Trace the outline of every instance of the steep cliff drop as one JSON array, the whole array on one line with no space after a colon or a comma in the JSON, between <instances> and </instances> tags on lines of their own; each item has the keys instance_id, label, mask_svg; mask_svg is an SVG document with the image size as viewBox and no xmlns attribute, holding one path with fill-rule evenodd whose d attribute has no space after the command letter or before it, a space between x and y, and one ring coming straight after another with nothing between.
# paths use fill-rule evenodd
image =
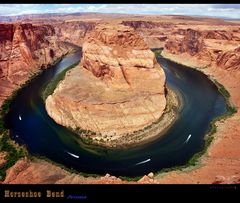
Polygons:
<instances>
[{"instance_id":1,"label":"steep cliff drop","mask_svg":"<svg viewBox=\"0 0 240 203\"><path fill-rule=\"evenodd\" d=\"M69 52L72 49L64 43L58 41L55 35L55 32L52 26L48 25L41 25L35 26L29 23L27 24L0 24L0 68L0 78L1 82L0 89L0 107L3 101L16 89L22 84L27 81L30 77L41 69L45 68L50 65L62 56Z\"/></svg>"},{"instance_id":2,"label":"steep cliff drop","mask_svg":"<svg viewBox=\"0 0 240 203\"><path fill-rule=\"evenodd\" d=\"M54 26L55 32L57 36L60 41L69 42L79 46L82 47L84 37L85 37L87 33L93 29L96 25L96 23L91 21L90 22L86 21L64 21L65 22L51 24Z\"/></svg>"},{"instance_id":3,"label":"steep cliff drop","mask_svg":"<svg viewBox=\"0 0 240 203\"><path fill-rule=\"evenodd\" d=\"M240 164L239 157L239 147L240 143L239 139L240 131L239 123L240 115L239 109L240 105L240 96L239 92L240 86L239 80L240 76L240 64L239 33L236 29L229 26L228 31L217 31L207 30L199 31L190 29L182 30L181 34L184 35L179 39L174 39L174 37L168 40L162 53L163 56L175 62L200 69L207 75L221 83L229 91L228 95L225 91L225 97L229 97L230 101L236 108L229 110L235 113L228 117L217 122L216 125L217 127L213 142L208 149L208 152L201 159L201 166L189 172L169 172L166 176L159 178L159 183L209 183L213 183L217 184L224 183L239 183L239 168Z\"/></svg>"},{"instance_id":4,"label":"steep cliff drop","mask_svg":"<svg viewBox=\"0 0 240 203\"><path fill-rule=\"evenodd\" d=\"M102 145L110 147L116 147L122 145L127 145L137 143L144 140L143 129L157 121L162 116L166 106L165 89L165 75L163 70L157 62L154 54L148 47L142 38L130 27L118 24L103 24L98 26L86 36L83 46L83 54L80 65L67 73L64 80L58 85L53 94L48 97L46 101L46 108L48 113L57 123L77 130L81 136ZM131 134L138 134L138 139L131 137ZM85 133L87 129L89 132Z\"/></svg>"},{"instance_id":5,"label":"steep cliff drop","mask_svg":"<svg viewBox=\"0 0 240 203\"><path fill-rule=\"evenodd\" d=\"M239 171L240 161L239 157L240 133L239 123L240 119L240 96L239 92L240 86L239 80L240 76L240 66L236 64L240 59L233 58L239 56L239 41L228 37L234 35L240 37L240 32L239 23L232 23L214 18L201 18L186 16L157 16L156 19L162 23L158 26L155 22L152 26L152 19L149 19L150 23L140 22L138 15L132 24L132 21L123 24L131 26L148 41L148 45L153 48L163 48L167 42L171 41L176 42L180 42L181 38L188 32L193 32L186 30L190 29L203 32L205 46L207 46L215 53L220 53L217 57L217 63L215 66L213 58L213 65L201 70L205 73L213 76L226 87L231 95L231 100L238 108L238 112L226 120L217 123L217 133L214 134L214 141L209 148L207 153L200 160L201 165L191 170L171 172L150 178L150 176L145 176L137 182L131 183L169 183L173 184L182 183L194 184L205 183L210 184L214 182L216 184L223 183L227 184L231 183L240 183L240 175ZM31 161L24 159L17 162L8 172L4 183L27 183L31 184L42 183L62 183L66 184L73 183L77 184L82 183L129 183L121 180L108 174L104 177L98 178L90 177L86 178L79 175L70 173L48 162L38 159ZM172 60L189 66L204 67L209 64L209 60L205 62L200 59L194 59L198 54L192 56L186 52L173 54L165 47L163 54ZM62 40L68 40L71 42L81 44L83 40L76 37L77 41L71 39L76 34L71 34L76 31L77 26L71 26L70 28L62 29L59 35ZM50 22L55 22L53 19L48 17ZM177 35L180 39L174 39ZM227 37L222 36L223 32ZM96 18L95 12L93 17ZM32 17L27 18L32 20ZM0 88L1 88L3 83L1 83ZM170 24L165 26L166 23Z\"/></svg>"}]
</instances>

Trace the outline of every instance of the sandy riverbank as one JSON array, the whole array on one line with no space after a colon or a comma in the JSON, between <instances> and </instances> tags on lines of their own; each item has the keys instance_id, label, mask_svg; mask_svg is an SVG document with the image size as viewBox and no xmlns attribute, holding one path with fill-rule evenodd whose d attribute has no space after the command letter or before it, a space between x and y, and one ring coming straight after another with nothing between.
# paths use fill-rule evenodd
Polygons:
<instances>
[{"instance_id":1,"label":"sandy riverbank","mask_svg":"<svg viewBox=\"0 0 240 203\"><path fill-rule=\"evenodd\" d=\"M238 124L240 119L239 112L224 121L217 121L217 133L214 134L215 139L209 148L207 153L200 159L201 163L196 168L187 168L182 171L174 171L154 176L146 175L142 177L139 181L125 181L108 174L106 176L98 177L85 177L75 173L71 173L49 162L43 160L35 159L31 161L27 159L19 160L12 168L8 170L6 179L5 179L4 183L23 183L23 178L25 183L52 183L77 184L81 183L90 184L132 184L141 183L139 184L153 183L157 184L158 183L164 184L171 183L212 183L217 181L222 182L220 181L230 182L237 181L239 176L239 166L240 162L238 158L238 153L239 139L237 139L239 130ZM240 96L230 84L234 84L234 80L229 83L230 79L224 82L220 76L221 74L209 69L204 69L206 75L210 75L210 72L220 82L226 86L232 97L232 101L236 106L240 107ZM225 150L221 150L223 146Z\"/></svg>"},{"instance_id":2,"label":"sandy riverbank","mask_svg":"<svg viewBox=\"0 0 240 203\"><path fill-rule=\"evenodd\" d=\"M240 122L240 115L239 111L232 116L218 121L216 123L217 129L216 127L217 132L213 135L214 139L207 151L207 153L200 158L198 166L193 168L187 168L182 171L174 171L167 173L158 175L154 178L158 183L165 184L179 183L184 184L191 184L204 183L208 184L213 183L235 183L240 182L240 173L239 169L240 165L239 152L240 138L239 140L240 130L239 124ZM188 66L189 68L193 67L199 70L211 78L216 80L220 83L223 84L230 94L230 102L239 109L240 105L240 95L239 91L240 85L237 79L240 75L233 72L231 72L215 67L209 67L205 68L197 67L195 62L191 63L191 60L183 60L182 56L177 56L169 54L163 53L163 57L167 58L171 60L180 64Z\"/></svg>"}]
</instances>

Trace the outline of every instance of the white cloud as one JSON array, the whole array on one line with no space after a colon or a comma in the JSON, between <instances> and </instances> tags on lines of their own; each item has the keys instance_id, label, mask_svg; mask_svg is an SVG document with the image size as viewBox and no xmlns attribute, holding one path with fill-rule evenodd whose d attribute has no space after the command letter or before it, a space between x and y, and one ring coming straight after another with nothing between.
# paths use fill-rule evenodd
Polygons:
<instances>
[{"instance_id":1,"label":"white cloud","mask_svg":"<svg viewBox=\"0 0 240 203\"><path fill-rule=\"evenodd\" d=\"M0 4L0 15L17 15L33 13L40 13L41 11L39 9L40 4L13 4L15 5L9 4Z\"/></svg>"},{"instance_id":2,"label":"white cloud","mask_svg":"<svg viewBox=\"0 0 240 203\"><path fill-rule=\"evenodd\" d=\"M213 4L10 4L0 4L0 15L15 15L37 13L64 13L87 12L115 13L146 14L167 14L198 15L218 16L229 17L240 18L240 6L234 5L229 6L221 4L217 5Z\"/></svg>"},{"instance_id":3,"label":"white cloud","mask_svg":"<svg viewBox=\"0 0 240 203\"><path fill-rule=\"evenodd\" d=\"M84 9L80 7L66 7L62 8L62 7L57 9L56 8L55 13L72 13L79 12L83 12Z\"/></svg>"},{"instance_id":4,"label":"white cloud","mask_svg":"<svg viewBox=\"0 0 240 203\"><path fill-rule=\"evenodd\" d=\"M61 7L73 6L71 5L73 4L56 4L56 6Z\"/></svg>"},{"instance_id":5,"label":"white cloud","mask_svg":"<svg viewBox=\"0 0 240 203\"><path fill-rule=\"evenodd\" d=\"M240 10L240 9L228 8L208 8L208 11L215 12L233 12L237 10Z\"/></svg>"}]
</instances>

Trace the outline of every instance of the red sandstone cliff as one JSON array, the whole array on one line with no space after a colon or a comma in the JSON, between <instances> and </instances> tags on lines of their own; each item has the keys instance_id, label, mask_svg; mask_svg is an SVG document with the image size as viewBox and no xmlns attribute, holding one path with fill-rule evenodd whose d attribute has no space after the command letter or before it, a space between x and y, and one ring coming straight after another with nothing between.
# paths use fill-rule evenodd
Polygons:
<instances>
[{"instance_id":1,"label":"red sandstone cliff","mask_svg":"<svg viewBox=\"0 0 240 203\"><path fill-rule=\"evenodd\" d=\"M237 48L231 51L228 51L218 55L216 62L216 65L224 69L229 70L240 70L240 47Z\"/></svg>"},{"instance_id":2,"label":"red sandstone cliff","mask_svg":"<svg viewBox=\"0 0 240 203\"><path fill-rule=\"evenodd\" d=\"M58 40L69 42L79 46L82 46L84 37L85 37L87 33L93 29L96 25L96 23L95 22L81 21L66 21L68 22L64 22L58 23L53 25L56 33L56 36L60 39Z\"/></svg>"},{"instance_id":3,"label":"red sandstone cliff","mask_svg":"<svg viewBox=\"0 0 240 203\"><path fill-rule=\"evenodd\" d=\"M240 92L239 94L240 85L239 81L240 75L240 60L239 37L239 33L234 31L239 30L238 26L233 25L229 25L225 31L217 30L208 31L215 28L210 26L204 26L190 32L186 29L181 30L177 33L183 37L176 38L176 36L171 36L171 39L167 42L163 51L163 56L182 64L193 67L201 68L204 73L215 79L222 84L231 94L230 102L234 104L238 110L240 106ZM206 154L201 159L201 165L194 170L183 172L172 172L168 173L164 176L157 178L160 183L239 183L240 178L239 171L240 166L239 155L239 147L240 143L239 134L240 136L239 119L240 115L239 111L231 117L217 122L217 131L214 135L214 139Z\"/></svg>"},{"instance_id":4,"label":"red sandstone cliff","mask_svg":"<svg viewBox=\"0 0 240 203\"><path fill-rule=\"evenodd\" d=\"M52 26L48 25L35 26L31 24L0 24L0 84L0 106L4 99L11 94L11 92L26 81L30 76L38 71L42 68L44 68L51 64L70 50L70 47L58 41L55 35L55 32Z\"/></svg>"},{"instance_id":5,"label":"red sandstone cliff","mask_svg":"<svg viewBox=\"0 0 240 203\"><path fill-rule=\"evenodd\" d=\"M175 58L180 58L178 59L185 58L186 65L201 67L212 66L221 64L221 67L225 66L229 66L230 64L236 66L238 65L238 50L236 47L238 46L239 36L235 35L234 32L227 32L219 30L214 31L204 30L203 31L199 30L194 30L189 28L187 29L179 29L175 31L175 35L169 37L165 44L163 52L164 56L171 55ZM226 62L222 62L225 60L229 60L230 57L231 62L227 65Z\"/></svg>"},{"instance_id":6,"label":"red sandstone cliff","mask_svg":"<svg viewBox=\"0 0 240 203\"><path fill-rule=\"evenodd\" d=\"M231 95L232 102L239 108L240 107L239 80L240 76L239 67L239 50L240 24L236 22L229 22L218 19L212 19L196 18L180 16L156 16L154 23L151 19L145 20L143 16L140 21L146 21L151 23L138 23L139 20L128 19L129 23L128 25L134 28L143 37L150 47L164 47L165 43L168 39L172 40L172 45L177 47L173 52L181 48L173 42L180 43L181 37L182 39L189 28L202 33L200 38L204 40L195 43L203 43L203 48L211 52L218 60L213 59L211 67L203 69L205 73L215 77L221 83L227 88ZM218 122L217 132L214 136L214 141L206 153L201 160L201 164L196 168L189 171L181 171L166 173L165 175L161 174L153 179L158 183L173 183L171 184L182 183L239 183L240 179L239 166L240 168L239 155L239 134L240 136L239 121L240 117L239 112L225 121ZM30 162L28 166L20 167L23 161L19 160L8 172L5 183L84 183L88 182L85 178L68 173L66 176L63 175L66 171L59 172L60 168L44 161ZM197 67L201 66L209 65L209 61L205 61L200 57L196 51L192 51L193 56L188 51L181 53L171 54L169 50L165 48L164 53L171 59L184 64ZM89 182L96 183L114 183L108 175L106 178L101 178ZM170 28L160 26L155 26L155 21L164 22L171 24ZM193 44L189 47L202 51ZM189 37L193 42L199 39ZM115 181L117 183L126 183L121 181ZM71 41L71 34L69 34L69 41ZM174 39L175 36L179 37L178 40ZM185 49L190 46L184 45ZM66 26L65 31L69 32ZM0 45L2 49L5 45ZM71 29L69 33L73 32Z\"/></svg>"},{"instance_id":7,"label":"red sandstone cliff","mask_svg":"<svg viewBox=\"0 0 240 203\"><path fill-rule=\"evenodd\" d=\"M83 46L83 55L81 60L80 67L71 70L67 73L65 78L58 86L55 90L53 95L49 96L46 101L46 108L49 114L57 123L74 128L78 127L96 132L95 140L112 140L121 141L121 138L127 134L141 129L157 120L163 113L166 103L164 88L165 82L165 75L163 70L157 62L154 54L148 47L141 36L136 33L132 28L118 24L105 24L95 27L85 38Z\"/></svg>"},{"instance_id":8,"label":"red sandstone cliff","mask_svg":"<svg viewBox=\"0 0 240 203\"><path fill-rule=\"evenodd\" d=\"M171 23L167 22L161 22L145 20L123 20L122 23L124 25L132 27L138 33L142 36L150 48L163 48L165 43L167 39L168 34L173 31L174 27L175 26Z\"/></svg>"}]
</instances>

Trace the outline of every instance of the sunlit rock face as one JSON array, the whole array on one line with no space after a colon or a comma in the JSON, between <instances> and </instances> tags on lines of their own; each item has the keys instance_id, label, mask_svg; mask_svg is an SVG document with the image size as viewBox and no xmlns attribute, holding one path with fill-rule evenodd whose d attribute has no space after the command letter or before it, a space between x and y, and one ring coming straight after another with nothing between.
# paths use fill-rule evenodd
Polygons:
<instances>
[{"instance_id":1,"label":"sunlit rock face","mask_svg":"<svg viewBox=\"0 0 240 203\"><path fill-rule=\"evenodd\" d=\"M166 105L165 92L164 94L165 76L164 71L157 62L154 54L149 48L141 36L136 33L132 28L119 24L101 24L96 27L85 37L83 45L83 55L80 63L77 67L70 70L66 75L64 80L58 85L53 94L46 99L46 108L50 116L58 123L62 125L74 128L78 127L96 132L102 135L114 135L116 139L120 136L141 129L155 121L162 115Z\"/></svg>"},{"instance_id":2,"label":"sunlit rock face","mask_svg":"<svg viewBox=\"0 0 240 203\"><path fill-rule=\"evenodd\" d=\"M49 25L41 25L35 26L29 23L27 24L0 24L0 78L1 82L0 89L0 106L3 100L12 93L12 91L26 81L33 74L40 70L38 69L44 68L53 63L57 59L64 55L69 51L69 47L62 43L58 42L53 27Z\"/></svg>"},{"instance_id":3,"label":"sunlit rock face","mask_svg":"<svg viewBox=\"0 0 240 203\"><path fill-rule=\"evenodd\" d=\"M88 32L89 32L95 27L96 23L94 22L75 21L63 21L65 22L61 22L53 24L55 31L56 35L60 41L69 42L79 46L82 47L84 37L85 37Z\"/></svg>"}]
</instances>

